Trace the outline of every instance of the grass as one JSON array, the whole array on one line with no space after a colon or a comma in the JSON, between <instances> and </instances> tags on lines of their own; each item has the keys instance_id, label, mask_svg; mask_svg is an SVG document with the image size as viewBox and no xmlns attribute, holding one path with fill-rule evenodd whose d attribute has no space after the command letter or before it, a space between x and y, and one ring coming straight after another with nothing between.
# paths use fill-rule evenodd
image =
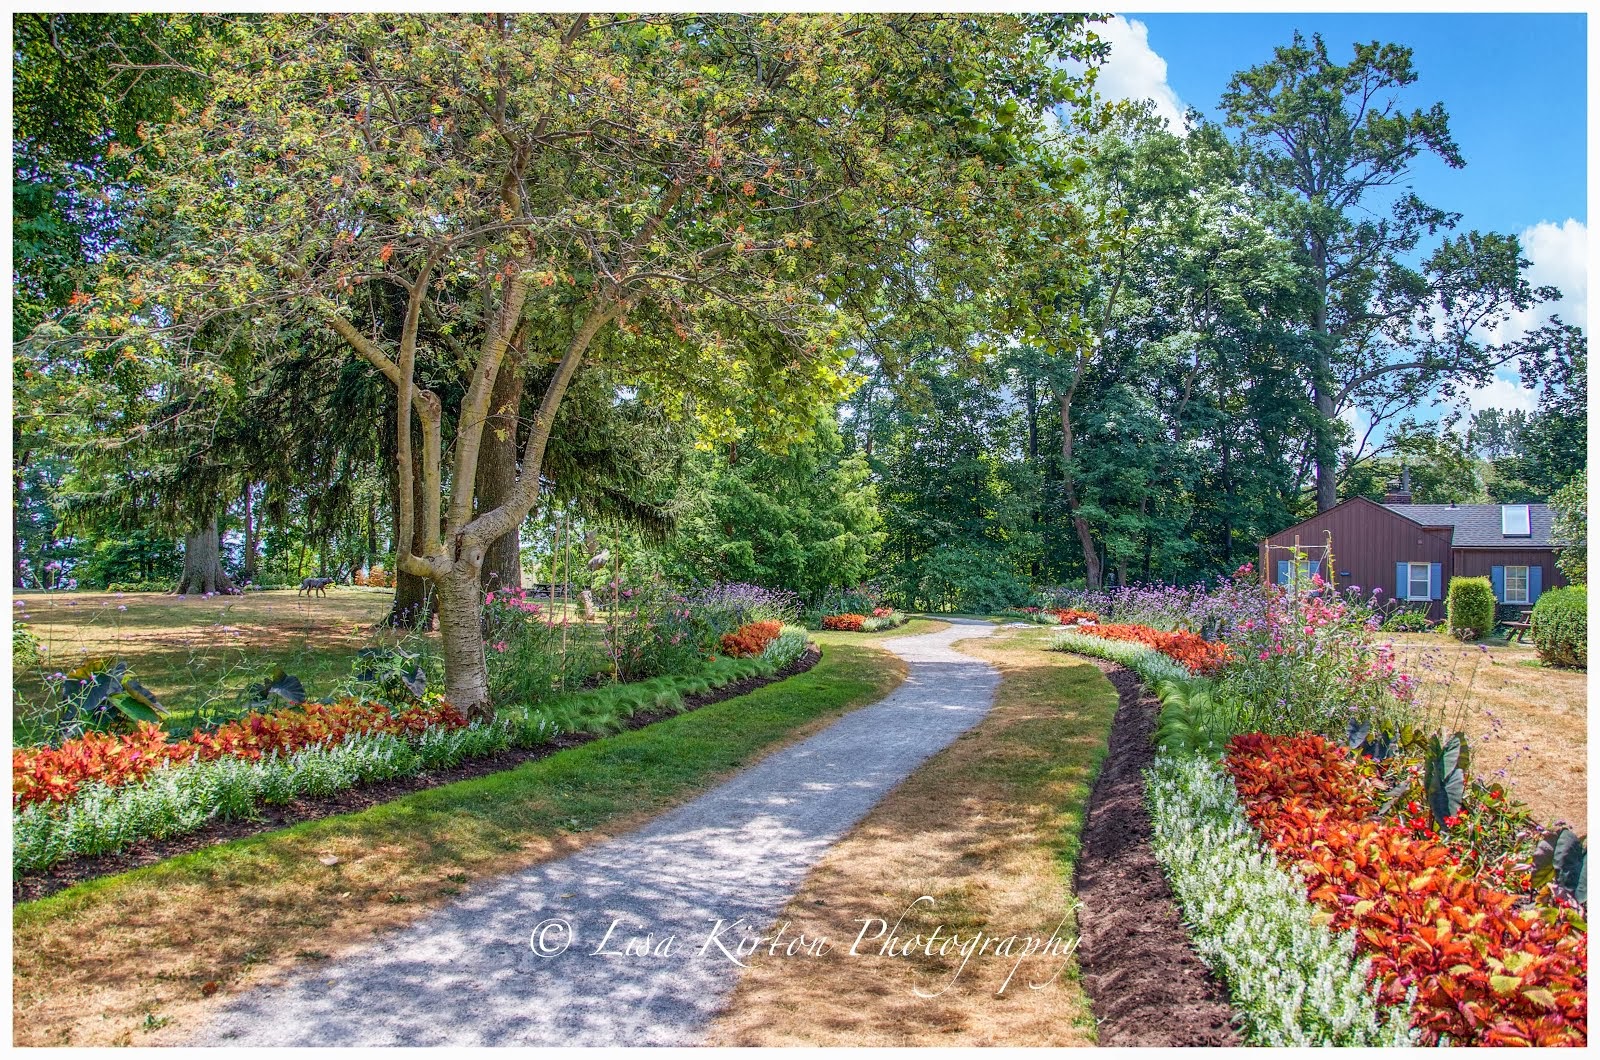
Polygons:
<instances>
[{"instance_id":1,"label":"grass","mask_svg":"<svg viewBox=\"0 0 1600 1060\"><path fill-rule=\"evenodd\" d=\"M169 1036L180 1038L208 1006L278 970L361 944L378 932L410 921L478 878L506 873L571 852L665 810L773 749L819 728L841 713L879 699L904 678L904 667L891 656L864 646L860 635L824 635L825 656L813 670L749 694L638 730L583 745L502 773L417 793L359 812L200 850L133 872L88 882L13 909L15 1043L76 1046L166 1041L144 1023L151 1012L173 1024Z\"/></svg>"},{"instance_id":2,"label":"grass","mask_svg":"<svg viewBox=\"0 0 1600 1060\"><path fill-rule=\"evenodd\" d=\"M1070 885L1091 786L1103 758L1118 696L1099 670L1079 658L1044 650L1051 630L1041 627L960 642L960 649L995 665L1003 674L993 709L986 720L905 780L817 865L777 921L790 923L789 936L828 937L834 949L818 958L754 957L707 1044L730 1046L1084 1045L1093 1042L1093 1017L1072 963L1058 975L1064 959L1038 956L1022 961L1010 985L996 996L1016 960L974 957L957 976L961 956L882 957L869 945L853 958L849 950L866 918L895 919L923 894L935 902L912 910L901 925L900 936L960 933L1047 938L1066 916L1065 938L1075 938Z\"/></svg>"},{"instance_id":3,"label":"grass","mask_svg":"<svg viewBox=\"0 0 1600 1060\"><path fill-rule=\"evenodd\" d=\"M1564 821L1581 834L1587 833L1587 673L1542 666L1532 644L1506 643L1496 638L1477 644L1463 644L1441 633L1394 634L1392 638L1400 656L1422 680L1421 699L1441 729L1466 731L1474 748L1475 772L1500 775L1543 823Z\"/></svg>"},{"instance_id":4,"label":"grass","mask_svg":"<svg viewBox=\"0 0 1600 1060\"><path fill-rule=\"evenodd\" d=\"M25 620L39 638L47 658L36 670L14 674L17 709L13 713L13 742L35 742L42 737L46 673L71 670L86 658L105 655L129 661L132 673L172 711L168 726L176 732L192 725L206 705L236 705L246 685L267 675L276 664L300 678L311 696L327 694L347 675L358 650L375 644L392 645L406 639L411 650L431 651L436 636L398 633L372 628L388 613L390 591L333 587L325 598L301 597L292 589L233 596L179 598L159 593L47 593L14 591L14 618Z\"/></svg>"}]
</instances>

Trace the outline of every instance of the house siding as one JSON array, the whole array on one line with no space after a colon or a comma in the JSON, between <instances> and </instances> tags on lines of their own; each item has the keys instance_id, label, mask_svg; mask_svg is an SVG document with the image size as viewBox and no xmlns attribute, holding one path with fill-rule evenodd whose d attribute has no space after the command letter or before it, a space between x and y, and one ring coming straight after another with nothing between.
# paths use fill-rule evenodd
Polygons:
<instances>
[{"instance_id":1,"label":"house siding","mask_svg":"<svg viewBox=\"0 0 1600 1060\"><path fill-rule=\"evenodd\" d=\"M1355 498L1265 539L1257 554L1267 580L1276 582L1276 558L1287 558L1287 553L1269 551L1269 547L1292 546L1297 535L1309 559L1323 559L1327 532L1332 535L1337 587L1359 586L1364 596L1377 587L1384 591L1379 601L1386 602L1396 596L1396 562L1440 563L1443 573L1455 570L1451 544L1452 528L1426 528L1363 498ZM1439 621L1445 616L1442 599L1429 603L1429 617Z\"/></svg>"},{"instance_id":2,"label":"house siding","mask_svg":"<svg viewBox=\"0 0 1600 1060\"><path fill-rule=\"evenodd\" d=\"M1492 567L1510 565L1542 568L1541 581L1542 591L1570 584L1555 565L1556 549L1542 549L1459 548L1454 550L1453 576L1490 577Z\"/></svg>"}]
</instances>

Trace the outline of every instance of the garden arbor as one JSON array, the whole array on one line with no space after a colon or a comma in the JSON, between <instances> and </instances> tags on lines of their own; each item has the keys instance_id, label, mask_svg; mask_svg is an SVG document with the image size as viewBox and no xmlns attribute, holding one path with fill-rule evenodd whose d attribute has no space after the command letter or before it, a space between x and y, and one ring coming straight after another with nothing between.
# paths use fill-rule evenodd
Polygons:
<instances>
[{"instance_id":1,"label":"garden arbor","mask_svg":"<svg viewBox=\"0 0 1600 1060\"><path fill-rule=\"evenodd\" d=\"M1094 57L1081 16L805 15L624 17L525 14L268 16L208 57L208 100L147 131L135 170L144 190L140 220L162 238L112 264L91 306L63 322L136 356L160 357L171 347L157 333L239 316L265 326L310 314L393 386L398 480L422 485L397 491L397 567L437 586L449 701L475 717L490 711L480 614L479 573L490 545L516 529L539 501L546 448L566 392L586 363L717 436L737 409L755 411L775 436L805 434L817 408L847 393L842 347L912 254L925 281L986 268L974 233L1022 216L1040 182L1025 178L1048 107L1076 99L1079 82L1051 60ZM473 504L500 371L510 357L550 368L509 485L491 506ZM399 292L404 310L384 317L364 294L375 283ZM451 355L424 346L427 333L450 334ZM461 396L448 417L440 396L447 378Z\"/></svg>"}]
</instances>

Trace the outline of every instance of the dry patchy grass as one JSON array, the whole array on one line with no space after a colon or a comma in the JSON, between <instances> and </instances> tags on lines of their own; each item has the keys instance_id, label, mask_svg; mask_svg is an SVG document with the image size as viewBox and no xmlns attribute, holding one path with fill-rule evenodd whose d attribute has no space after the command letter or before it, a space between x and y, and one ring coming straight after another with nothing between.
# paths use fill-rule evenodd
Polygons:
<instances>
[{"instance_id":1,"label":"dry patchy grass","mask_svg":"<svg viewBox=\"0 0 1600 1060\"><path fill-rule=\"evenodd\" d=\"M709 1044L736 1046L1086 1045L1093 1041L1093 1019L1071 958L1034 956L1022 961L1010 983L1000 992L1017 959L975 955L962 969L960 955L880 956L882 941L863 943L855 957L848 955L866 919L881 918L892 924L906 911L897 936L970 935L1049 937L1056 929L1073 941L1070 882L1082 817L1117 704L1117 694L1094 665L1043 649L1049 630L1002 631L991 639L963 641L960 648L1001 668L1002 680L995 706L986 720L907 779L818 864L778 920L789 924L789 935L829 938L832 949L819 956L756 956L712 1030ZM933 903L913 906L925 894Z\"/></svg>"},{"instance_id":2,"label":"dry patchy grass","mask_svg":"<svg viewBox=\"0 0 1600 1060\"><path fill-rule=\"evenodd\" d=\"M1491 774L1501 769L1514 792L1545 823L1564 821L1580 833L1587 833L1587 681L1585 672L1544 667L1531 644L1489 642L1483 645L1464 645L1438 633L1394 635L1397 650L1423 682L1422 699L1442 729L1465 731L1472 740L1478 773Z\"/></svg>"}]
</instances>

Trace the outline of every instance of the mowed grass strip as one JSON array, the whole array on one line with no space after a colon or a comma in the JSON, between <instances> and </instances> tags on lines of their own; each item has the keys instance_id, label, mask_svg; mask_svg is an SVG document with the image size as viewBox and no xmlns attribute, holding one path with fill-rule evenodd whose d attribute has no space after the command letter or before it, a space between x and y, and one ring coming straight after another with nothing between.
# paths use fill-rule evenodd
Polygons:
<instances>
[{"instance_id":1,"label":"mowed grass strip","mask_svg":"<svg viewBox=\"0 0 1600 1060\"><path fill-rule=\"evenodd\" d=\"M1002 630L992 638L961 641L959 649L999 667L1003 678L988 718L908 778L818 864L779 919L786 940L827 938L830 949L820 956L763 949L753 958L707 1044L731 1046L1055 1046L1093 1043L1093 1018L1070 957L1036 955L1021 960L1021 936L1076 938L1070 886L1084 814L1117 706L1117 693L1096 666L1044 648L1051 630ZM1018 937L1010 956L975 955L965 962L959 950L905 953L904 943L920 935L925 943L938 928L939 940ZM877 921L893 926L901 948L885 955ZM849 954L866 921L873 921L855 956Z\"/></svg>"},{"instance_id":2,"label":"mowed grass strip","mask_svg":"<svg viewBox=\"0 0 1600 1060\"><path fill-rule=\"evenodd\" d=\"M905 667L895 656L862 645L857 635L819 635L825 656L812 670L753 692L633 731L586 744L499 774L419 792L367 810L213 847L125 874L91 881L13 909L15 1045L155 1044L181 1039L211 1004L292 964L325 959L413 919L456 894L473 879L505 873L565 854L627 829L685 800L762 755L825 726L841 714L882 698L905 678Z\"/></svg>"}]
</instances>

